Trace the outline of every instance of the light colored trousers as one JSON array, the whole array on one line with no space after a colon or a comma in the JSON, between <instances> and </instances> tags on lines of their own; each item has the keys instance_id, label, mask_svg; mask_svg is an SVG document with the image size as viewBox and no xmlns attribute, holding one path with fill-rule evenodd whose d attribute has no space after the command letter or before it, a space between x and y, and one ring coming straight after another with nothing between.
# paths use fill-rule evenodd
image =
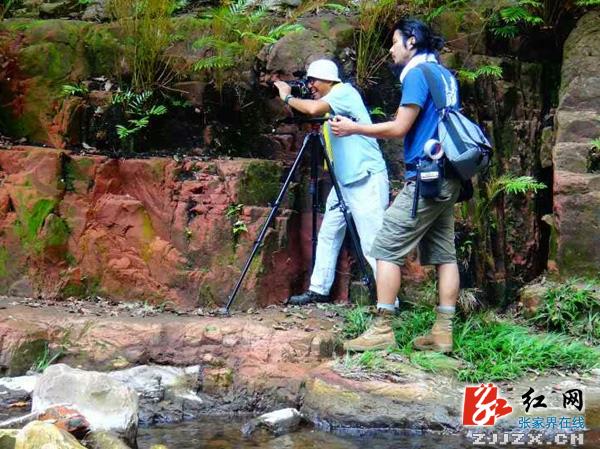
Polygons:
<instances>
[{"instance_id":1,"label":"light colored trousers","mask_svg":"<svg viewBox=\"0 0 600 449\"><path fill-rule=\"evenodd\" d=\"M389 203L389 186L387 170L370 175L359 181L346 186L340 186L344 200L351 214L357 229L363 254L376 275L376 266L375 259L366 255L370 249L383 220L383 214ZM310 290L323 295L328 295L334 280L338 256L343 242L346 230L346 223L342 212L339 207L330 210L339 203L334 187L327 197L325 213L318 235L315 266L311 277Z\"/></svg>"}]
</instances>

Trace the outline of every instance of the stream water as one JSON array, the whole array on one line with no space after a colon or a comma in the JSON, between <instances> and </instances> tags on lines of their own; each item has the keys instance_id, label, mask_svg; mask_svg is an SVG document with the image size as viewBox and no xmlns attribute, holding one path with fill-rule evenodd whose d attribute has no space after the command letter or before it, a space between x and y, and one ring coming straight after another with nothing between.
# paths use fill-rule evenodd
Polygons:
<instances>
[{"instance_id":1,"label":"stream water","mask_svg":"<svg viewBox=\"0 0 600 449\"><path fill-rule=\"evenodd\" d=\"M139 449L149 449L154 444L164 444L170 449L364 449L415 449L419 448L434 449L472 449L477 447L472 441L460 436L427 434L421 435L387 435L382 432L375 435L338 435L305 428L293 433L277 437L261 432L247 438L242 436L240 429L244 421L238 418L220 417L204 417L199 420L172 425L165 425L139 429L138 440ZM600 445L600 434L596 432L586 432L585 443L580 449L597 449ZM548 449L555 449L574 446L567 445L559 446L544 445ZM521 445L512 447L530 447ZM489 445L483 447L496 447ZM505 445L500 447L511 447Z\"/></svg>"},{"instance_id":2,"label":"stream water","mask_svg":"<svg viewBox=\"0 0 600 449\"><path fill-rule=\"evenodd\" d=\"M468 447L469 442L459 437L451 436L412 436L402 435L386 436L380 433L376 436L340 435L304 428L296 432L276 437L268 433L259 431L250 437L242 436L240 429L244 421L223 417L204 417L197 421L193 421L172 425L165 425L149 428L139 429L138 440L139 449L148 449L154 444L164 444L170 449L311 449L393 449L416 448L441 449L455 449Z\"/></svg>"}]
</instances>

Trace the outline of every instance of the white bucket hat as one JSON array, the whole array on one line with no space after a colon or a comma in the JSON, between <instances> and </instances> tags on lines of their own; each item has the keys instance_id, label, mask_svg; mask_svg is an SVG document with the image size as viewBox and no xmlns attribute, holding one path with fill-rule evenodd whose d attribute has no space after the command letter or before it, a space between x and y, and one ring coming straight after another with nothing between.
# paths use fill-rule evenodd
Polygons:
<instances>
[{"instance_id":1,"label":"white bucket hat","mask_svg":"<svg viewBox=\"0 0 600 449\"><path fill-rule=\"evenodd\" d=\"M321 59L313 62L309 65L306 76L326 81L341 82L338 72L338 67L333 61L325 59Z\"/></svg>"}]
</instances>

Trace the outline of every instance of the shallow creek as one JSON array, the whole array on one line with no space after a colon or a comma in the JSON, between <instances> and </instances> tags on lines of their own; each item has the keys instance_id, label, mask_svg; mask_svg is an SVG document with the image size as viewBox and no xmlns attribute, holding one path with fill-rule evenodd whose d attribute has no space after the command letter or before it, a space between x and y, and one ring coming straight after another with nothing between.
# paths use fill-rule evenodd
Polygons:
<instances>
[{"instance_id":1,"label":"shallow creek","mask_svg":"<svg viewBox=\"0 0 600 449\"><path fill-rule=\"evenodd\" d=\"M305 428L293 433L277 437L260 431L250 437L243 437L240 430L244 420L239 418L221 417L204 417L198 420L171 425L165 425L139 429L138 438L139 449L148 449L154 444L164 444L170 449L364 449L415 449L419 448L434 449L472 449L476 447L472 441L460 436L427 434L421 435L391 435L380 432L376 434L354 435L336 434ZM585 445L577 447L584 449L600 448L600 432L586 432ZM573 446L543 446L549 449ZM485 447L495 447L490 445Z\"/></svg>"}]
</instances>

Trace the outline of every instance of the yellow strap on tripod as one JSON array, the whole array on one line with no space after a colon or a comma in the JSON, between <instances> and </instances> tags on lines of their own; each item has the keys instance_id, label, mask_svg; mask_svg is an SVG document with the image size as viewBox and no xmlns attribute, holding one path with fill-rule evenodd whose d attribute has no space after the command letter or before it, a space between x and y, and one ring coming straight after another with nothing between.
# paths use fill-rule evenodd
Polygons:
<instances>
[{"instance_id":1,"label":"yellow strap on tripod","mask_svg":"<svg viewBox=\"0 0 600 449\"><path fill-rule=\"evenodd\" d=\"M324 122L323 125L323 136L325 145L325 149L330 161L333 161L333 153L331 143L330 131L330 127L329 122ZM324 162L324 170L328 169L326 162ZM330 114L328 113L324 115L326 116L324 117L329 118Z\"/></svg>"},{"instance_id":2,"label":"yellow strap on tripod","mask_svg":"<svg viewBox=\"0 0 600 449\"><path fill-rule=\"evenodd\" d=\"M322 132L324 140L325 145L325 149L330 160L333 162L333 153L331 143L330 130L330 126L328 122L324 122L322 128ZM330 91L342 86L342 83L338 83L333 85ZM328 118L332 115L330 113L326 113L324 117ZM324 163L324 169L327 170L327 165L328 164Z\"/></svg>"}]
</instances>

